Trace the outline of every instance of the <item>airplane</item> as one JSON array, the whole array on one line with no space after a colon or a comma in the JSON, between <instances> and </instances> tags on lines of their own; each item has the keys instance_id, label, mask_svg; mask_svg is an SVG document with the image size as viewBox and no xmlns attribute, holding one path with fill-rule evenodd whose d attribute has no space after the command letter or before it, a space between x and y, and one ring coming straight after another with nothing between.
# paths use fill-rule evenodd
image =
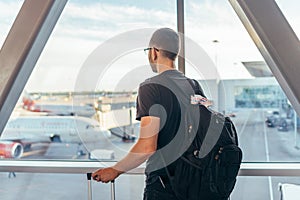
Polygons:
<instances>
[{"instance_id":1,"label":"airplane","mask_svg":"<svg viewBox=\"0 0 300 200\"><path fill-rule=\"evenodd\" d=\"M85 104L87 105L81 105L61 104L54 104L46 103L48 104L41 103L37 103L29 94L25 92L25 94L22 99L23 103L23 109L33 112L43 112L48 114L48 115L69 116L81 116L90 117L97 113L93 105Z\"/></svg>"},{"instance_id":2,"label":"airplane","mask_svg":"<svg viewBox=\"0 0 300 200\"><path fill-rule=\"evenodd\" d=\"M21 158L24 151L24 148L29 147L32 143L43 142L54 142L75 143L79 144L89 143L93 143L102 140L111 136L111 132L107 130L102 127L100 127L99 122L93 119L84 117L76 116L19 116L8 121L7 125L2 133L0 137L0 157L5 158Z\"/></svg>"}]
</instances>

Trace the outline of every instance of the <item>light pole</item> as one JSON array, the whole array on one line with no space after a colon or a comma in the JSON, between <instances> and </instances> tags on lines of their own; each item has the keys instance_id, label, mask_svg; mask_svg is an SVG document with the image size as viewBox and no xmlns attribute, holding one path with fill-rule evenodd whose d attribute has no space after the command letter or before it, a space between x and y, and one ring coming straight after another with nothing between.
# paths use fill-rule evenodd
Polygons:
<instances>
[{"instance_id":1,"label":"light pole","mask_svg":"<svg viewBox=\"0 0 300 200\"><path fill-rule=\"evenodd\" d=\"M298 136L297 127L297 114L295 110L294 111L294 129L295 143L295 147L296 149L300 149L300 147L298 145L298 140L297 142L298 139L297 134Z\"/></svg>"},{"instance_id":2,"label":"light pole","mask_svg":"<svg viewBox=\"0 0 300 200\"><path fill-rule=\"evenodd\" d=\"M218 89L219 92L220 91L219 88L219 82L220 82L218 74L218 48L219 40L216 39L212 41L214 43L215 49L215 58L214 60L216 68L216 86ZM220 106L220 102L224 100L220 99L220 95L218 91L217 93L216 96L217 102L215 102L216 106L215 104L215 109L219 110ZM225 115L225 110L224 113Z\"/></svg>"},{"instance_id":3,"label":"light pole","mask_svg":"<svg viewBox=\"0 0 300 200\"><path fill-rule=\"evenodd\" d=\"M216 39L212 41L215 45L215 64L218 69L218 47L219 41Z\"/></svg>"}]
</instances>

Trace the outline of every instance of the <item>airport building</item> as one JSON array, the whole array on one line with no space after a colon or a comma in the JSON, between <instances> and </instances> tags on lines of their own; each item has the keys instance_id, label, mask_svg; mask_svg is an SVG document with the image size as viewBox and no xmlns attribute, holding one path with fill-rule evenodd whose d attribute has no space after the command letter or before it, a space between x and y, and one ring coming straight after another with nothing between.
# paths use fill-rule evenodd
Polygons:
<instances>
[{"instance_id":1,"label":"airport building","mask_svg":"<svg viewBox=\"0 0 300 200\"><path fill-rule=\"evenodd\" d=\"M202 85L206 85L207 88L213 88L213 85L219 91L215 94L211 94L211 97L217 105L214 107L220 112L226 111L230 111L242 109L251 109L255 108L260 109L275 109L275 110L287 105L288 101L284 93L278 84L274 77L266 77L262 78L245 79L229 80L221 80L218 84L215 80L213 81L209 81L207 80L203 81L199 81ZM211 89L208 90L211 91ZM217 99L217 101L214 100Z\"/></svg>"},{"instance_id":2,"label":"airport building","mask_svg":"<svg viewBox=\"0 0 300 200\"><path fill-rule=\"evenodd\" d=\"M236 127L243 158L234 189L230 196L230 200L294 200L300 197L300 122L299 118L300 112L300 51L299 38L300 34L299 13L300 3L296 0L229 0L225 1L169 0L162 1L130 0L102 1L82 0L11 0L0 2L0 145L0 200L21 199L25 200L40 199L101 199L134 200L143 199L145 183L145 163L119 176L114 183L104 184L89 180L89 174L100 168L112 166L124 158L138 140L141 128L140 122L136 120L136 101L140 84L149 78L158 75L151 70L147 52L151 36L155 30L165 26L179 32L180 42L180 55L176 60L176 68L188 77L197 80L201 86L212 110L217 111L231 118Z\"/></svg>"}]
</instances>

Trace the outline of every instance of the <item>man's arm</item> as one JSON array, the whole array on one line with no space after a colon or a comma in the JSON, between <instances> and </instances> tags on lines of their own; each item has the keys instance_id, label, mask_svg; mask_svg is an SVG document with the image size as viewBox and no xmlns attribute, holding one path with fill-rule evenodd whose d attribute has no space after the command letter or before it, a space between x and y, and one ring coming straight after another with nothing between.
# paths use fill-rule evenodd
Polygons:
<instances>
[{"instance_id":1,"label":"man's arm","mask_svg":"<svg viewBox=\"0 0 300 200\"><path fill-rule=\"evenodd\" d=\"M147 160L156 150L157 146L157 141L160 124L160 118L152 116L141 117L140 134L139 139L134 145L126 156L112 167L97 170L97 171L92 174L93 179L97 181L106 182L106 183L118 177L119 175L137 167Z\"/></svg>"}]
</instances>

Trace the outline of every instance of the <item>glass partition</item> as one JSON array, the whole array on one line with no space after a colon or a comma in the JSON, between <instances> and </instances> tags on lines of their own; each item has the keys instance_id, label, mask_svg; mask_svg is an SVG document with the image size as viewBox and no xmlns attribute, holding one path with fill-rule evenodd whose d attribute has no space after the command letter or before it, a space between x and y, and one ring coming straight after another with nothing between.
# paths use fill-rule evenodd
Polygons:
<instances>
[{"instance_id":1,"label":"glass partition","mask_svg":"<svg viewBox=\"0 0 300 200\"><path fill-rule=\"evenodd\" d=\"M300 191L300 183L298 177L258 177L252 176L254 177L239 177L234 191L231 196L231 199L251 199L262 200L271 199L269 200L276 199L292 199L298 196Z\"/></svg>"},{"instance_id":2,"label":"glass partition","mask_svg":"<svg viewBox=\"0 0 300 200\"><path fill-rule=\"evenodd\" d=\"M5 200L18 198L21 196L23 200L40 199L88 199L88 188L86 176L85 174L52 174L34 173L36 174L28 173L15 173L16 177L12 174L4 173L0 173L0 181L2 188L0 192L1 199ZM115 181L116 199L129 200L135 200L142 199L144 184L144 175L133 176L127 175L123 175ZM92 185L92 189L93 199L110 199L110 190L111 188L110 184L104 184L93 182Z\"/></svg>"},{"instance_id":3,"label":"glass partition","mask_svg":"<svg viewBox=\"0 0 300 200\"><path fill-rule=\"evenodd\" d=\"M88 195L88 183L85 174L63 174L25 173L0 173L2 189L0 192L2 199L12 199L22 194L22 199L27 200L43 196L43 199L60 199L64 198L77 199L85 199ZM230 199L255 199L259 200L274 199L292 199L298 196L300 188L299 177L278 177L254 176L248 177L242 176L237 178L237 182L235 188L230 197ZM142 199L144 184L144 176L140 174L141 175L123 175L118 178L115 183L116 199L129 200L133 199L135 200ZM92 189L93 199L99 198L106 199L110 199L111 191L111 183L103 184L92 182Z\"/></svg>"}]
</instances>

